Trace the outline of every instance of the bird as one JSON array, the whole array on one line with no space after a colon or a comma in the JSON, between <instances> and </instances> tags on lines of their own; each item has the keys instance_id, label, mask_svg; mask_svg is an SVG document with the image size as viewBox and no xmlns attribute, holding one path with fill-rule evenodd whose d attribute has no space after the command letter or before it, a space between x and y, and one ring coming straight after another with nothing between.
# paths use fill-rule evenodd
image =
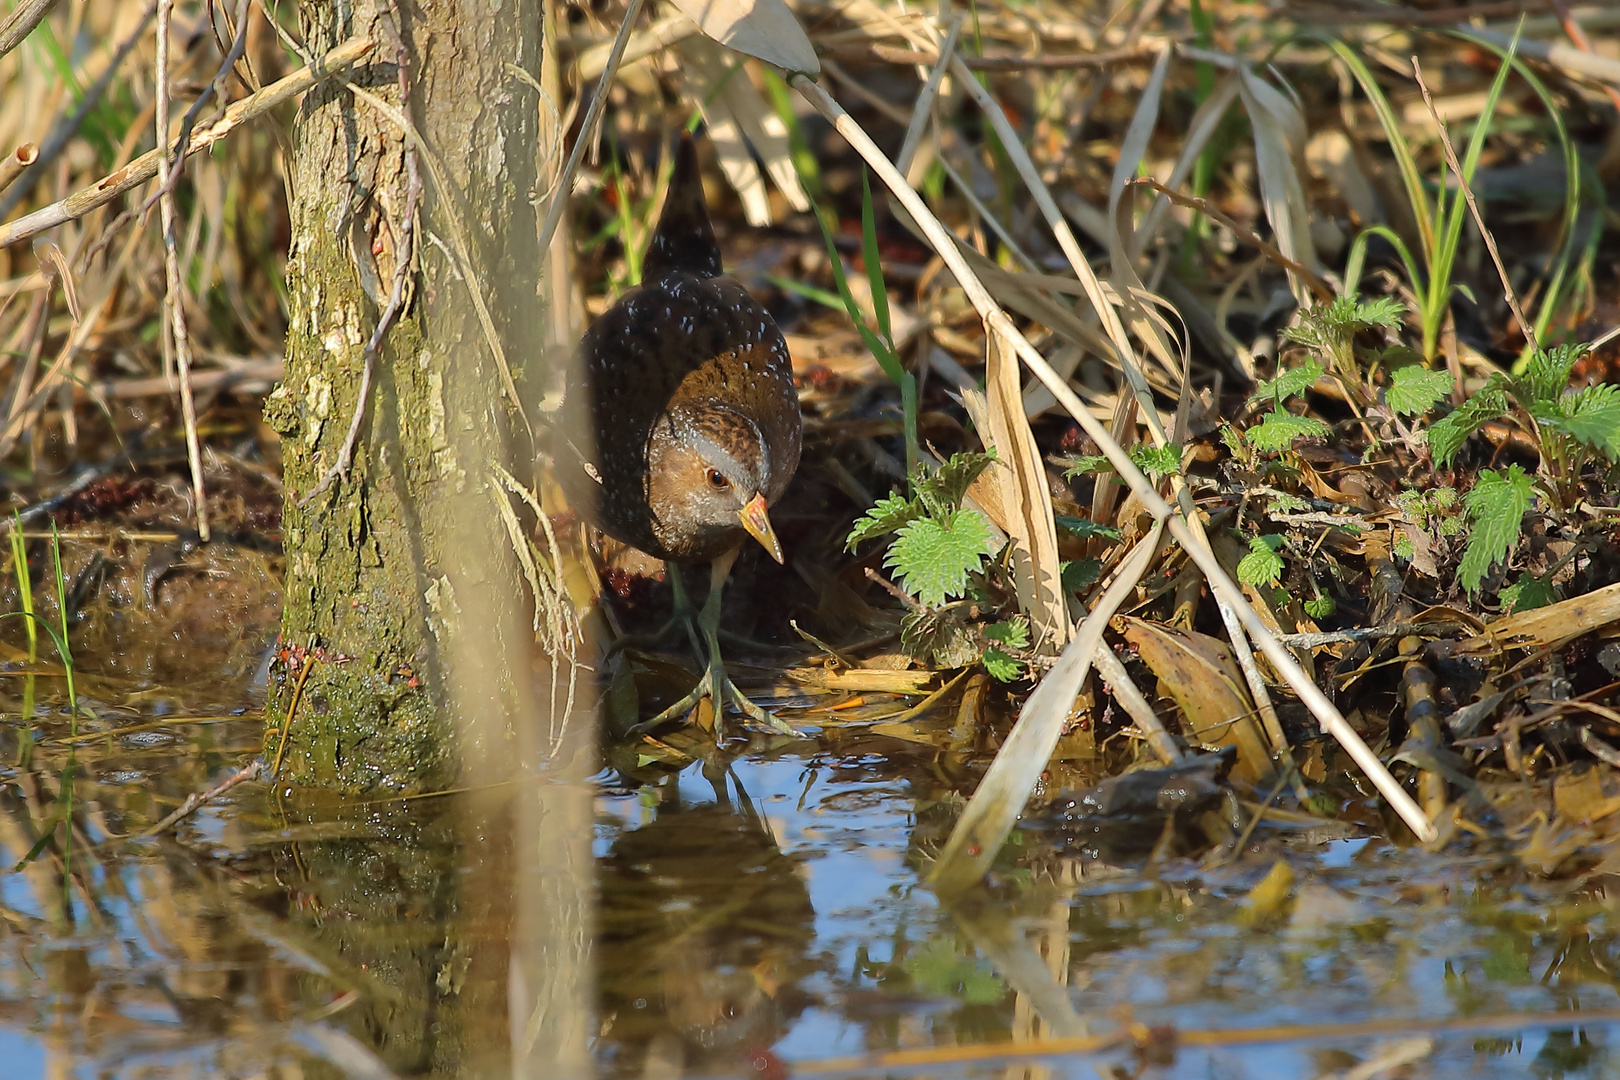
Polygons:
<instances>
[{"instance_id":1,"label":"bird","mask_svg":"<svg viewBox=\"0 0 1620 1080\"><path fill-rule=\"evenodd\" d=\"M695 140L685 131L679 141L663 208L643 258L643 278L590 324L582 337L564 389L563 421L572 453L558 455L558 478L571 503L600 531L667 563L678 612L700 653L707 651L705 673L691 693L637 729L646 730L687 713L706 695L713 701L717 723L729 698L751 719L780 732L792 730L743 695L726 674L719 650L720 596L742 544L751 536L780 564L785 555L768 515L798 469L804 426L787 343L769 313L739 282L725 275L704 194ZM692 613L678 567L710 562L710 590L701 612Z\"/></svg>"}]
</instances>

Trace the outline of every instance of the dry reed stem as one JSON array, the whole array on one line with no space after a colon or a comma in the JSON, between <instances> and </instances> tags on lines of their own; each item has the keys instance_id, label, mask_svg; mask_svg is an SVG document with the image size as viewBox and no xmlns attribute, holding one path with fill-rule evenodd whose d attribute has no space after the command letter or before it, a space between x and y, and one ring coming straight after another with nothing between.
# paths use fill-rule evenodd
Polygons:
<instances>
[{"instance_id":1,"label":"dry reed stem","mask_svg":"<svg viewBox=\"0 0 1620 1080\"><path fill-rule=\"evenodd\" d=\"M632 25L640 13L644 0L631 0L597 84L596 92L591 101L574 146L553 190L546 217L539 234L538 243L540 250L547 251L562 214L569 201L574 177L586 146L593 141L592 137L606 102L608 90L621 63Z\"/></svg>"},{"instance_id":2,"label":"dry reed stem","mask_svg":"<svg viewBox=\"0 0 1620 1080\"><path fill-rule=\"evenodd\" d=\"M0 216L10 212L30 193L37 179L46 175L90 115L101 103L118 70L143 37L146 26L156 12L158 0L149 0L141 17L124 40L120 43L106 66L83 94L73 112L65 118L58 118L41 142L36 161L32 164L22 185L0 197Z\"/></svg>"},{"instance_id":3,"label":"dry reed stem","mask_svg":"<svg viewBox=\"0 0 1620 1080\"><path fill-rule=\"evenodd\" d=\"M898 170L908 177L926 125L932 114L933 108L951 59L955 54L958 40L963 23L963 16L957 15L948 23L938 57L914 103L913 109L896 163Z\"/></svg>"},{"instance_id":4,"label":"dry reed stem","mask_svg":"<svg viewBox=\"0 0 1620 1080\"><path fill-rule=\"evenodd\" d=\"M185 149L187 157L209 148L238 127L258 117L354 64L375 49L375 41L356 36L330 50L314 65L299 69L258 92L234 102L220 119L194 135ZM58 201L0 226L0 248L13 244L80 217L156 177L159 161L168 154L167 147L153 149L120 169Z\"/></svg>"},{"instance_id":5,"label":"dry reed stem","mask_svg":"<svg viewBox=\"0 0 1620 1080\"><path fill-rule=\"evenodd\" d=\"M17 147L14 152L0 159L0 192L4 192L22 173L26 168L38 160L39 148L35 143L25 142Z\"/></svg>"},{"instance_id":6,"label":"dry reed stem","mask_svg":"<svg viewBox=\"0 0 1620 1080\"><path fill-rule=\"evenodd\" d=\"M790 83L827 119L874 170L916 220L986 323L1004 333L1022 360L1089 435L1153 517L1163 521L1204 574L1218 600L1226 603L1323 728L1337 739L1397 813L1421 840L1428 841L1438 835L1433 825L1373 752L1264 624L1187 521L1178 516L1063 379L1057 375L989 295L960 254L952 236L864 131L822 87L801 74L793 75Z\"/></svg>"},{"instance_id":7,"label":"dry reed stem","mask_svg":"<svg viewBox=\"0 0 1620 1080\"><path fill-rule=\"evenodd\" d=\"M172 183L185 157L172 162L166 151L169 144L169 34L173 0L160 0L157 11L155 89L155 118L157 147L163 151L158 160L159 203L166 285L164 305L168 308L174 351L179 371L179 385L188 461L190 467L198 534L206 543L211 537L206 504L206 491L201 465L195 405L190 379L192 356L174 228L176 213Z\"/></svg>"},{"instance_id":8,"label":"dry reed stem","mask_svg":"<svg viewBox=\"0 0 1620 1080\"><path fill-rule=\"evenodd\" d=\"M49 12L57 0L23 0L0 28L0 57L4 56L14 49L33 31Z\"/></svg>"},{"instance_id":9,"label":"dry reed stem","mask_svg":"<svg viewBox=\"0 0 1620 1080\"><path fill-rule=\"evenodd\" d=\"M1111 618L1130 597L1158 553L1166 524L1161 518L1127 555L1122 571L1089 612L1054 665L1026 699L1011 733L1001 746L928 875L927 883L943 896L957 895L978 882L999 852L1041 772L1046 769L1073 704L1098 653L1108 648L1102 637Z\"/></svg>"}]
</instances>

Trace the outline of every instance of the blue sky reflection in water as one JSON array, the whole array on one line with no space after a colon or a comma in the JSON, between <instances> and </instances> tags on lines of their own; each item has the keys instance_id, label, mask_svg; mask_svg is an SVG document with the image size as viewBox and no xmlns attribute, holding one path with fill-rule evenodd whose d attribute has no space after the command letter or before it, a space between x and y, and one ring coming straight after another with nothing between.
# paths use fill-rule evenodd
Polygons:
<instances>
[{"instance_id":1,"label":"blue sky reflection in water","mask_svg":"<svg viewBox=\"0 0 1620 1080\"><path fill-rule=\"evenodd\" d=\"M920 853L941 843L957 796L934 762L899 743L851 736L818 751L809 744L706 769L700 762L638 786L603 773L596 802L602 1071L607 1077L803 1075L817 1061L878 1051L1004 1042L1050 1033L1049 1009L1099 1033L1116 1029L1122 1004L1141 1022L1189 1031L1608 1008L1620 1007L1620 925L1605 883L1529 882L1494 857L1422 854L1363 837L1316 842L1262 827L1243 857L1218 868L1175 857L1148 869L1083 860L1045 834L1021 832L973 917L961 920L918 884ZM0 1077L368 1076L379 1062L401 1075L447 1075L458 1051L443 1027L461 1006L497 1019L499 985L477 985L482 947L502 954L501 921L458 898L462 803L446 798L356 807L321 799L276 803L263 785L246 785L163 840L118 853L103 849L75 890L72 922L61 921L60 864L47 857L0 879ZM1620 1073L1619 1026L1560 1027L1427 1036L1424 1031L1180 1049L1141 1063L1128 1051L1036 1062L947 1063L844 1075L1027 1079L1095 1076L1116 1066L1150 1077L1599 1077ZM233 763L256 740L256 720L185 731L165 747L96 743L80 747L75 800L84 845L139 826ZM62 753L42 738L28 769L0 768L8 831L0 839L7 867L21 858L27 828L50 813ZM1280 858L1294 870L1290 899L1268 920L1247 917L1244 897Z\"/></svg>"}]
</instances>

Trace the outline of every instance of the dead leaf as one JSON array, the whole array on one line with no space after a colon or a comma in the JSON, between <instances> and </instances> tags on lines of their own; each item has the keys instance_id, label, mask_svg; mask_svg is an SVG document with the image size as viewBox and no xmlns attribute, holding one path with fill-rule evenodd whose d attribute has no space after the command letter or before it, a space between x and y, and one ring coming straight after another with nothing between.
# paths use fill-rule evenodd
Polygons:
<instances>
[{"instance_id":1,"label":"dead leaf","mask_svg":"<svg viewBox=\"0 0 1620 1080\"><path fill-rule=\"evenodd\" d=\"M1252 784L1272 772L1268 745L1258 724L1240 671L1227 646L1215 638L1122 615L1113 623L1159 679L1162 690L1175 700L1196 738L1205 745L1234 746L1239 754L1233 777Z\"/></svg>"},{"instance_id":2,"label":"dead leaf","mask_svg":"<svg viewBox=\"0 0 1620 1080\"><path fill-rule=\"evenodd\" d=\"M802 72L814 76L821 72L817 54L799 22L783 0L674 0L675 6L691 19L705 34L731 49L760 59L790 73Z\"/></svg>"}]
</instances>

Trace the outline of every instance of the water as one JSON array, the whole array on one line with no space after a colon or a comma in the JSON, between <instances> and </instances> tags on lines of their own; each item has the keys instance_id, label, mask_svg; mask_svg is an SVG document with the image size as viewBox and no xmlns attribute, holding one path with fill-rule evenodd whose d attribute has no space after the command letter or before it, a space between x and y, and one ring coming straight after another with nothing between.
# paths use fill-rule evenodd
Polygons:
<instances>
[{"instance_id":1,"label":"water","mask_svg":"<svg viewBox=\"0 0 1620 1080\"><path fill-rule=\"evenodd\" d=\"M1535 882L1491 854L1426 854L1362 834L1344 838L1262 827L1240 856L1219 866L1191 856L1118 867L1075 855L1058 837L1025 831L999 862L990 888L951 911L919 883L927 855L941 844L961 796L930 754L894 739L850 734L628 778L605 771L596 778L593 850L597 866L595 1057L604 1076L801 1076L1056 1077L1349 1077L1382 1060L1413 1076L1614 1076L1620 937L1606 883ZM64 771L74 768L73 841L66 875L60 838L20 871L0 876L0 1077L506 1076L508 956L520 843L501 831L497 792L363 802L246 783L162 837L115 845L251 756L259 741L258 719L218 717L67 744L64 718L38 721L31 750L14 721L4 728L0 836L6 866L22 860L53 816ZM1134 1023L1147 1035L1137 1043L1028 1059L1004 1056L1029 1039L1108 1035ZM1296 876L1289 902L1261 918L1246 897L1280 858ZM155 718L106 710L81 731L139 728ZM1436 1023L1508 1014L1521 1017L1492 1030L1436 1031ZM933 1063L860 1064L867 1055L933 1048ZM1275 1028L1259 1041L1230 1041L1232 1033ZM1557 1024L1522 1018L1551 1011L1568 1015Z\"/></svg>"}]
</instances>

